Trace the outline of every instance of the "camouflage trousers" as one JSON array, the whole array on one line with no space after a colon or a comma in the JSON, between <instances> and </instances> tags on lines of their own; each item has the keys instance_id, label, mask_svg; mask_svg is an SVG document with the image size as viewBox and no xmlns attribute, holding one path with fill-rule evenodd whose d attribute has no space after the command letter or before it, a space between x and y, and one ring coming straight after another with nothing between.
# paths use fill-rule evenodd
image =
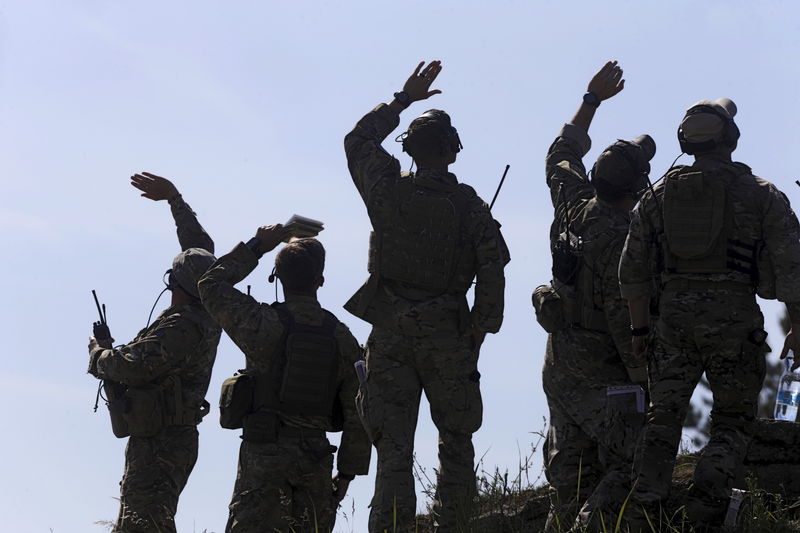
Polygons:
<instances>
[{"instance_id":1,"label":"camouflage trousers","mask_svg":"<svg viewBox=\"0 0 800 533\"><path fill-rule=\"evenodd\" d=\"M325 437L279 436L276 442L265 443L243 441L240 448L237 476L226 529L226 533L328 533L333 530L337 506L334 501L332 478L334 448Z\"/></svg>"},{"instance_id":2,"label":"camouflage trousers","mask_svg":"<svg viewBox=\"0 0 800 533\"><path fill-rule=\"evenodd\" d=\"M763 318L753 295L723 290L695 292L665 292L661 298L660 315L650 341L648 350L651 402L640 448L637 452L634 500L636 508L657 516L659 503L669 495L673 470L682 432L682 427L694 389L705 371L713 396L710 439L698 461L686 510L691 520L700 525L719 525L723 519L733 481L739 472L750 439L749 427L756 415L758 398L765 375L765 353L769 350L765 343L755 344L751 333L763 329Z\"/></svg>"},{"instance_id":3,"label":"camouflage trousers","mask_svg":"<svg viewBox=\"0 0 800 533\"><path fill-rule=\"evenodd\" d=\"M380 328L374 328L368 340L366 357L368 376L363 388L366 392L363 409L364 424L377 450L377 468L375 492L371 504L369 523L370 533L415 531L416 497L413 473L414 438L421 396L423 390L430 404L432 419L439 432L438 452L440 461L433 512L440 532L462 531L467 529L476 488L472 434L479 429L482 421L482 407L477 366L478 352L474 349L471 335L442 338L425 338L405 336Z\"/></svg>"},{"instance_id":4,"label":"camouflage trousers","mask_svg":"<svg viewBox=\"0 0 800 533\"><path fill-rule=\"evenodd\" d=\"M613 524L630 490L630 480L635 447L644 421L644 413L623 412L610 408L607 401L607 386L631 385L625 367L610 336L603 333L573 328L549 334L543 372L543 384L550 412L550 424L543 449L545 474L554 491L546 531L568 531L572 526L600 528L601 523Z\"/></svg>"},{"instance_id":5,"label":"camouflage trousers","mask_svg":"<svg viewBox=\"0 0 800 533\"><path fill-rule=\"evenodd\" d=\"M196 426L170 426L165 428L154 437L130 437L126 449L125 471L121 482L120 513L112 533L174 533L176 529L174 517L177 509L179 497L196 462L198 450L198 432Z\"/></svg>"}]
</instances>

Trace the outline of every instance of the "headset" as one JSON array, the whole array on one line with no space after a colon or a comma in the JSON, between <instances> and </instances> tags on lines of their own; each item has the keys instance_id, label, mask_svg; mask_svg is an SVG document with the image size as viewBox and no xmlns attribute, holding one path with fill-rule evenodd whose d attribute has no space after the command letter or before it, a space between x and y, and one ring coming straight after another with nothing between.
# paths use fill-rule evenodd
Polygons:
<instances>
[{"instance_id":1,"label":"headset","mask_svg":"<svg viewBox=\"0 0 800 533\"><path fill-rule=\"evenodd\" d=\"M449 116L446 112L436 109L427 111L412 121L412 123L420 119L428 119L426 126L429 124L434 125L441 131L441 155L445 154L445 148L449 148L454 153L459 153L463 148L461 141L456 128L451 125L451 121ZM402 143L402 151L409 153L409 137L414 137L409 130L399 135L395 140Z\"/></svg>"},{"instance_id":2,"label":"headset","mask_svg":"<svg viewBox=\"0 0 800 533\"><path fill-rule=\"evenodd\" d=\"M603 181L604 185L611 189L617 193L637 193L646 188L651 168L640 144L625 140L619 139L618 141L606 148L594 164L590 172L593 181ZM633 178L630 182L630 187L626 189L616 186L601 178L597 178L596 173L596 167L603 154L610 152L616 154L623 158L630 166L633 172ZM638 157L631 154L630 149L636 150Z\"/></svg>"},{"instance_id":3,"label":"headset","mask_svg":"<svg viewBox=\"0 0 800 533\"><path fill-rule=\"evenodd\" d=\"M689 116L702 113L709 113L715 115L723 121L724 125L722 143L730 148L734 148L740 136L740 131L733 118L719 110L714 105L700 104L689 109L681 123ZM692 155L698 152L702 152L710 150L717 146L717 141L712 139L707 141L695 143L690 142L686 139L683 131L681 125L678 126L677 134L681 150L687 154Z\"/></svg>"}]
</instances>

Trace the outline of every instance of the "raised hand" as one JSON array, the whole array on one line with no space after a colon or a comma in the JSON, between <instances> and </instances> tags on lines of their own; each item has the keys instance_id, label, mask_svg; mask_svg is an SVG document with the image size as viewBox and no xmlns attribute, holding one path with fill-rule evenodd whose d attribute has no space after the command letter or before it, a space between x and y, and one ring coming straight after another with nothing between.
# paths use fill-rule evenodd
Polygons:
<instances>
[{"instance_id":1,"label":"raised hand","mask_svg":"<svg viewBox=\"0 0 800 533\"><path fill-rule=\"evenodd\" d=\"M623 72L622 68L618 66L617 61L610 61L605 64L594 76L589 83L587 91L593 93L602 101L612 97L623 90L625 80L622 78Z\"/></svg>"},{"instance_id":2,"label":"raised hand","mask_svg":"<svg viewBox=\"0 0 800 533\"><path fill-rule=\"evenodd\" d=\"M439 90L430 90L430 86L442 70L441 61L437 60L431 62L423 68L425 61L420 62L413 73L404 84L403 91L409 95L411 102L423 100L442 92Z\"/></svg>"},{"instance_id":3,"label":"raised hand","mask_svg":"<svg viewBox=\"0 0 800 533\"><path fill-rule=\"evenodd\" d=\"M258 253L263 254L271 251L279 245L284 240L291 235L291 231L286 229L282 224L276 224L274 225L262 226L258 228L255 237L258 241Z\"/></svg>"},{"instance_id":4,"label":"raised hand","mask_svg":"<svg viewBox=\"0 0 800 533\"><path fill-rule=\"evenodd\" d=\"M143 192L141 196L155 201L164 200L168 200L178 194L178 191L172 182L167 179L148 172L142 172L131 176L131 185Z\"/></svg>"}]
</instances>

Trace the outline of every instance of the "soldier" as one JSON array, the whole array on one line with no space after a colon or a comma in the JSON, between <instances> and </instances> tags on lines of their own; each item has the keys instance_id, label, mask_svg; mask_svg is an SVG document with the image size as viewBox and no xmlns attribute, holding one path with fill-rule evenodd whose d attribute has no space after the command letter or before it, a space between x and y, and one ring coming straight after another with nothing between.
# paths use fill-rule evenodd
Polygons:
<instances>
[{"instance_id":1,"label":"soldier","mask_svg":"<svg viewBox=\"0 0 800 533\"><path fill-rule=\"evenodd\" d=\"M698 462L686 510L697 531L717 531L722 522L732 487L748 444L750 425L756 414L758 397L765 374L766 333L755 295L785 301L793 327L785 340L784 351L800 347L793 330L800 324L800 228L787 199L773 184L754 175L748 166L731 160L740 133L733 119L737 108L731 100L725 98L714 101L703 100L689 108L677 132L682 151L695 156L694 165L673 167L653 192L646 193L633 213L629 234L621 260L619 277L623 297L629 301L634 354L644 353L646 337L651 400L637 458L633 506L637 515L631 521L635 530L647 518L658 521L659 505L668 494L682 426L694 387L705 371L713 394L710 440ZM657 296L652 283L655 278L661 289L659 315L649 336L649 301Z\"/></svg>"},{"instance_id":2,"label":"soldier","mask_svg":"<svg viewBox=\"0 0 800 533\"><path fill-rule=\"evenodd\" d=\"M424 67L422 62L389 104L381 104L364 116L345 138L345 150L352 179L365 204L374 230L370 240L368 281L345 306L348 311L374 325L367 344L367 381L362 387L360 403L365 424L378 453L375 493L371 505L369 532L413 531L416 502L412 468L414 436L422 390L430 403L432 420L439 430L439 461L437 489L433 510L440 532L466 529L469 511L476 489L472 435L483 422L477 358L486 333L498 332L503 318L504 265L510 260L507 248L484 200L447 170L461 148L459 136L445 111L430 110L411 122L402 144L419 168L416 173L401 173L399 163L381 147L381 142L398 126L400 113L412 103L442 92L428 89L443 67L437 60ZM465 295L477 274L474 306L470 310Z\"/></svg>"},{"instance_id":3,"label":"soldier","mask_svg":"<svg viewBox=\"0 0 800 533\"><path fill-rule=\"evenodd\" d=\"M538 287L533 296L537 316L549 333L543 373L543 383L550 410L550 426L543 451L546 477L555 491L546 529L562 531L561 517L571 522L577 514L577 507L584 503L577 526L588 526L595 510L606 511L605 524L612 523L627 494L635 442L644 417L641 412L619 412L608 401L608 387L639 384L646 389L646 361L630 353L631 338L627 308L619 293L617 270L629 223L629 212L646 186L650 160L655 152L655 142L645 134L632 141L617 141L602 152L588 177L581 158L590 150L589 126L600 103L620 92L624 88L623 72L616 62L608 62L590 81L583 102L572 121L564 126L549 150L546 159L546 176L555 212L550 234L554 278L551 286Z\"/></svg>"},{"instance_id":4,"label":"soldier","mask_svg":"<svg viewBox=\"0 0 800 533\"><path fill-rule=\"evenodd\" d=\"M371 447L355 408L358 380L354 364L362 359L361 347L345 325L320 306L316 292L323 284L325 250L320 242L312 238L294 240L281 249L275 260L274 276L282 282L285 294L285 303L262 304L233 287L256 267L261 256L272 250L292 233L279 224L259 228L254 238L219 259L199 283L203 304L245 355L248 374L253 376L255 384L244 421L237 476L226 529L227 533L296 532L329 532L333 529L338 502L344 498L351 480L368 472ZM335 448L326 437L326 431L343 431L337 461L338 474L331 480Z\"/></svg>"},{"instance_id":5,"label":"soldier","mask_svg":"<svg viewBox=\"0 0 800 533\"><path fill-rule=\"evenodd\" d=\"M171 305L150 325L141 331L131 343L111 349L112 339L89 339L90 358L89 373L100 379L118 382L127 387L124 400L126 407L124 418L130 436L125 454L126 464L121 486L120 513L113 531L117 533L176 532L174 519L180 495L196 462L198 450L198 432L196 427L210 408L205 399L221 331L202 306L197 289L197 280L214 261L214 243L199 223L195 214L172 183L166 179L147 172L130 177L132 185L143 192L142 196L155 201L168 200L177 228L178 238L183 251L174 258L167 288L171 293Z\"/></svg>"}]
</instances>

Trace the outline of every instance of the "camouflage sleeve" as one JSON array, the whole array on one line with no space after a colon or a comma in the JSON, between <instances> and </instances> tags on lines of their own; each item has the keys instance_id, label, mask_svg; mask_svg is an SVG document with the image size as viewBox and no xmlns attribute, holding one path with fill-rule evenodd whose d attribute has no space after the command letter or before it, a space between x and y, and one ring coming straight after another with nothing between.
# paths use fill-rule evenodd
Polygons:
<instances>
[{"instance_id":1,"label":"camouflage sleeve","mask_svg":"<svg viewBox=\"0 0 800 533\"><path fill-rule=\"evenodd\" d=\"M244 279L258 265L258 260L254 253L243 243L239 243L231 252L219 258L202 277L198 283L198 288L203 305L215 321L219 324L238 347L245 353L249 364L263 368L264 361L250 361L259 354L266 354L265 347L270 346L282 336L283 328L277 313L271 306L259 303L253 298L236 289L234 285Z\"/></svg>"},{"instance_id":2,"label":"camouflage sleeve","mask_svg":"<svg viewBox=\"0 0 800 533\"><path fill-rule=\"evenodd\" d=\"M546 157L546 181L550 191L552 204L556 207L563 202L571 202L575 199L594 197L594 189L586 177L586 171L582 159L591 147L591 139L583 128L570 124L565 124L550 147Z\"/></svg>"},{"instance_id":3,"label":"camouflage sleeve","mask_svg":"<svg viewBox=\"0 0 800 533\"><path fill-rule=\"evenodd\" d=\"M658 273L654 271L655 266L651 264L654 254L652 249L653 241L644 208L645 198L649 198L647 192L631 213L631 220L628 235L623 249L618 272L621 296L626 300L635 300L654 296L652 278Z\"/></svg>"},{"instance_id":4,"label":"camouflage sleeve","mask_svg":"<svg viewBox=\"0 0 800 533\"><path fill-rule=\"evenodd\" d=\"M96 365L96 377L116 381L134 386L143 385L168 374L171 370L184 364L191 356L202 336L202 332L197 324L192 321L181 318L179 314L174 314L162 321L157 327L130 343L113 349L96 348L91 355Z\"/></svg>"},{"instance_id":5,"label":"camouflage sleeve","mask_svg":"<svg viewBox=\"0 0 800 533\"><path fill-rule=\"evenodd\" d=\"M385 104L380 104L364 116L345 137L344 142L346 156L352 179L368 209L372 209L387 194L384 189L394 184L400 176L400 166L399 161L389 154L381 145L382 141L399 125L399 115Z\"/></svg>"},{"instance_id":6,"label":"camouflage sleeve","mask_svg":"<svg viewBox=\"0 0 800 533\"><path fill-rule=\"evenodd\" d=\"M343 429L340 446L337 457L337 468L339 472L351 475L364 475L368 473L372 446L356 410L355 400L358 389L358 381L354 366L355 362L362 359L362 349L350 331L343 323L339 323L335 334L343 362L340 374L339 400L342 406L344 418Z\"/></svg>"},{"instance_id":7,"label":"camouflage sleeve","mask_svg":"<svg viewBox=\"0 0 800 533\"><path fill-rule=\"evenodd\" d=\"M762 225L765 248L771 262L775 276L775 287L777 299L788 304L796 304L800 303L800 254L800 225L787 197L773 185L769 184L770 194Z\"/></svg>"},{"instance_id":8,"label":"camouflage sleeve","mask_svg":"<svg viewBox=\"0 0 800 533\"><path fill-rule=\"evenodd\" d=\"M196 214L192 210L190 206L185 202L180 193L169 200L171 211L176 225L178 238L182 251L192 248L200 248L214 254L214 242L198 221Z\"/></svg>"},{"instance_id":9,"label":"camouflage sleeve","mask_svg":"<svg viewBox=\"0 0 800 533\"><path fill-rule=\"evenodd\" d=\"M472 323L484 331L491 333L497 333L502 325L504 308L504 290L505 286L504 267L510 260L510 254L501 232L499 223L493 219L485 203L477 197L480 207L476 205L470 216L475 223L473 235L475 239L473 243L476 256L477 272L473 307L471 313Z\"/></svg>"},{"instance_id":10,"label":"camouflage sleeve","mask_svg":"<svg viewBox=\"0 0 800 533\"><path fill-rule=\"evenodd\" d=\"M603 309L611 336L626 368L634 368L638 366L631 353L630 317L626 301L622 297L620 293L618 271L624 240L620 238L611 245L601 258L603 262L601 276Z\"/></svg>"}]
</instances>

